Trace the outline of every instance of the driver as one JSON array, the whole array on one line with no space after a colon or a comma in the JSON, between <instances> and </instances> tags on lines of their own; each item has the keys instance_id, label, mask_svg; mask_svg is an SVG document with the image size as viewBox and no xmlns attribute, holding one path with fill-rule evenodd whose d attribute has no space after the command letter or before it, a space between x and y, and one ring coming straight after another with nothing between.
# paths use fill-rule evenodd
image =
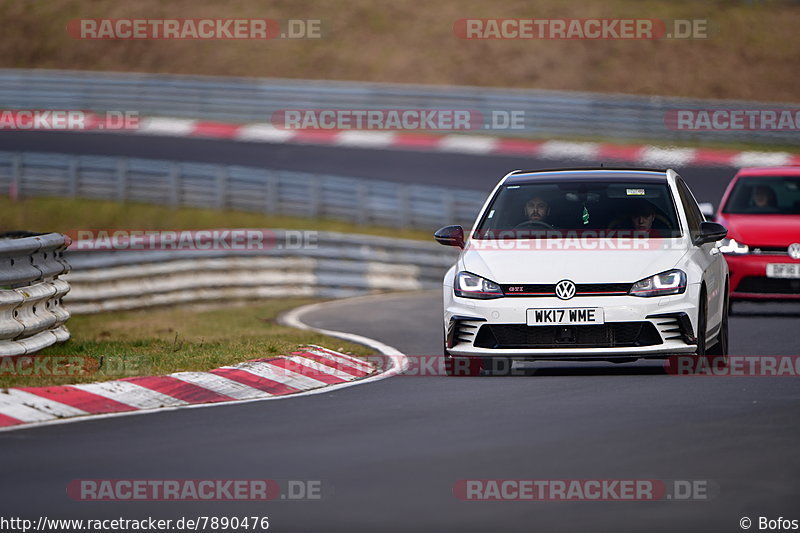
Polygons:
<instances>
[{"instance_id":1,"label":"driver","mask_svg":"<svg viewBox=\"0 0 800 533\"><path fill-rule=\"evenodd\" d=\"M752 194L752 202L755 207L760 208L774 208L777 204L775 190L768 186L760 185L754 188Z\"/></svg>"},{"instance_id":2,"label":"driver","mask_svg":"<svg viewBox=\"0 0 800 533\"><path fill-rule=\"evenodd\" d=\"M540 222L547 223L546 220L550 213L550 206L546 200L539 196L535 196L528 200L525 205L525 213L528 221L535 222Z\"/></svg>"}]
</instances>

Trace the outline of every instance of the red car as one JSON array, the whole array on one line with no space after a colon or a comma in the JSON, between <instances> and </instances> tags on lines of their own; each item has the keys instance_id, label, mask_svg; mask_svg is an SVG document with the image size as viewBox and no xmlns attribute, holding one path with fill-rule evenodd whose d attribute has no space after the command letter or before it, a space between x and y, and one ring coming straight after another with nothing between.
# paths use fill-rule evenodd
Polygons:
<instances>
[{"instance_id":1,"label":"red car","mask_svg":"<svg viewBox=\"0 0 800 533\"><path fill-rule=\"evenodd\" d=\"M730 270L730 300L800 300L800 166L745 168L740 170L727 187L714 220L728 227L728 237L721 242L720 251L724 253Z\"/></svg>"}]
</instances>

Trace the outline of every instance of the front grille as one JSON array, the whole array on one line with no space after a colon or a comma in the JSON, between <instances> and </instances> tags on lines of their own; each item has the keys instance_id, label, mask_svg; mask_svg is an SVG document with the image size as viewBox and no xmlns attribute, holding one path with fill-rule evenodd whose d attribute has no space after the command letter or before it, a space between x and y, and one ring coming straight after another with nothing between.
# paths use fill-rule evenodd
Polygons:
<instances>
[{"instance_id":1,"label":"front grille","mask_svg":"<svg viewBox=\"0 0 800 533\"><path fill-rule=\"evenodd\" d=\"M767 278L765 277L750 276L742 278L735 292L750 293L773 294L796 294L800 293L800 279Z\"/></svg>"},{"instance_id":2,"label":"front grille","mask_svg":"<svg viewBox=\"0 0 800 533\"><path fill-rule=\"evenodd\" d=\"M522 324L486 324L481 327L475 339L474 346L479 348L500 349L549 348L592 348L650 346L664 343L652 322L644 322L613 322L601 325L549 326L529 326Z\"/></svg>"},{"instance_id":3,"label":"front grille","mask_svg":"<svg viewBox=\"0 0 800 533\"><path fill-rule=\"evenodd\" d=\"M788 246L775 247L773 246L750 246L750 253L758 255L779 255L788 256Z\"/></svg>"},{"instance_id":4,"label":"front grille","mask_svg":"<svg viewBox=\"0 0 800 533\"><path fill-rule=\"evenodd\" d=\"M504 295L508 297L538 297L555 296L555 284L508 284L506 285L501 285ZM600 283L598 284L576 284L576 292L575 296L592 296L615 295L626 295L632 286L632 283Z\"/></svg>"}]
</instances>

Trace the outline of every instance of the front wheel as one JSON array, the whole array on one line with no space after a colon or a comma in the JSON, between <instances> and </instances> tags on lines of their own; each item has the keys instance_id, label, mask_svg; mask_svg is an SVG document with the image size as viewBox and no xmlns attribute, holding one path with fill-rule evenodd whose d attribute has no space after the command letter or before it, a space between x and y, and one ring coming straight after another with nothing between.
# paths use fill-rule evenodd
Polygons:
<instances>
[{"instance_id":1,"label":"front wheel","mask_svg":"<svg viewBox=\"0 0 800 533\"><path fill-rule=\"evenodd\" d=\"M701 290L700 299L698 310L697 333L697 348L695 353L698 357L698 358L706 356L707 352L706 342L707 332L707 307L705 290Z\"/></svg>"},{"instance_id":2,"label":"front wheel","mask_svg":"<svg viewBox=\"0 0 800 533\"><path fill-rule=\"evenodd\" d=\"M707 310L706 293L704 289L701 292L698 313L697 346L693 368L693 372L698 373L704 373L716 367L725 367L727 364L728 315L726 302L718 338L718 343L710 348L707 345Z\"/></svg>"},{"instance_id":3,"label":"front wheel","mask_svg":"<svg viewBox=\"0 0 800 533\"><path fill-rule=\"evenodd\" d=\"M726 286L726 294L723 306L723 315L717 340L717 342L714 346L707 350L707 358L712 366L716 364L718 366L727 366L728 362L729 340L728 341L729 331L729 305Z\"/></svg>"}]
</instances>

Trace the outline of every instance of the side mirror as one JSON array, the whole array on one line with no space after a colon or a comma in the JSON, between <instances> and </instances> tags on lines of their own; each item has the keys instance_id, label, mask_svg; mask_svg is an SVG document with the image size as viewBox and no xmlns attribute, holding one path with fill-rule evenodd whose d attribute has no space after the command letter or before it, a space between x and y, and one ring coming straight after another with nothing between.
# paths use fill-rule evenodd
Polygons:
<instances>
[{"instance_id":1,"label":"side mirror","mask_svg":"<svg viewBox=\"0 0 800 533\"><path fill-rule=\"evenodd\" d=\"M465 244L463 227L456 225L452 225L441 228L434 233L434 237L436 241L443 245L450 246L456 246L463 249Z\"/></svg>"},{"instance_id":2,"label":"side mirror","mask_svg":"<svg viewBox=\"0 0 800 533\"><path fill-rule=\"evenodd\" d=\"M726 237L728 232L727 227L715 222L703 221L700 225L700 233L695 239L695 244L698 245L718 241Z\"/></svg>"}]
</instances>

